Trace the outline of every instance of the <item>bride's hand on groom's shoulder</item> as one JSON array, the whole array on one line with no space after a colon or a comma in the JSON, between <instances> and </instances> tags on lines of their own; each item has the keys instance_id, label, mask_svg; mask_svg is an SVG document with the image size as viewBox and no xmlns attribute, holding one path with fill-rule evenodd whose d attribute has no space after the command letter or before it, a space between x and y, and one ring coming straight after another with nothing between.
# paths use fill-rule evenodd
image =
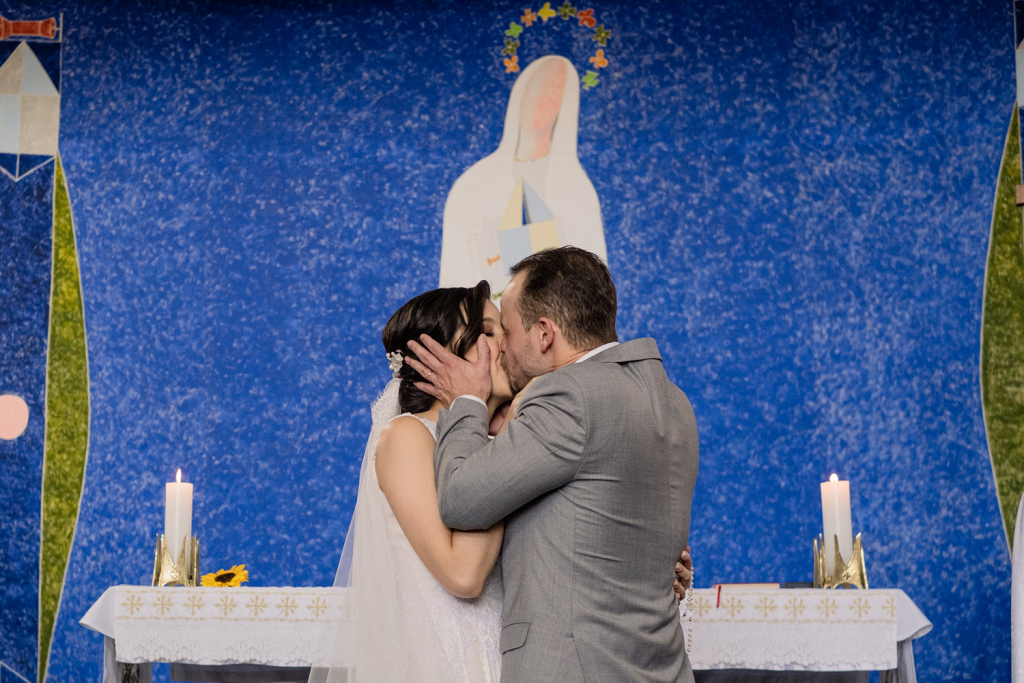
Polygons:
<instances>
[{"instance_id":1,"label":"bride's hand on groom's shoulder","mask_svg":"<svg viewBox=\"0 0 1024 683\"><path fill-rule=\"evenodd\" d=\"M496 413L494 418L491 424L490 433L495 436L503 433L510 423L517 417L520 404L524 396L530 387L538 378L534 377L526 385L512 400L509 404L504 405L499 408L499 412L503 412L503 414Z\"/></svg>"},{"instance_id":2,"label":"bride's hand on groom's shoulder","mask_svg":"<svg viewBox=\"0 0 1024 683\"><path fill-rule=\"evenodd\" d=\"M507 402L500 405L496 410L490 421L488 431L489 436L494 437L502 433L506 429L508 422L512 418L511 409L511 402Z\"/></svg>"},{"instance_id":3,"label":"bride's hand on groom's shoulder","mask_svg":"<svg viewBox=\"0 0 1024 683\"><path fill-rule=\"evenodd\" d=\"M439 400L443 407L449 408L454 400L460 396L468 395L477 397L486 403L491 396L492 384L490 361L490 348L484 335L480 335L476 345L477 357L473 362L459 357L434 340L429 335L423 334L420 339L421 344L411 339L407 345L413 355L407 355L405 361L426 380L413 383L417 388Z\"/></svg>"}]
</instances>

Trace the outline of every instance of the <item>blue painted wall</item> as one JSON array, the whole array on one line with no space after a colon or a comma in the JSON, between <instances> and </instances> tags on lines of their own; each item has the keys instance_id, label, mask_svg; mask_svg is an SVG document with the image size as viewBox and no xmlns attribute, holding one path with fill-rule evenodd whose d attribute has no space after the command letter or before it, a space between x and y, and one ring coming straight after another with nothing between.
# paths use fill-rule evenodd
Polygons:
<instances>
[{"instance_id":1,"label":"blue painted wall","mask_svg":"<svg viewBox=\"0 0 1024 683\"><path fill-rule=\"evenodd\" d=\"M18 439L0 442L0 464L3 483L0 487L0 583L0 661L19 671L35 671L38 644L37 637L40 533L46 368L52 259L53 163L15 184L6 176L0 177L0 359L0 394L15 394L25 400L31 416L26 430Z\"/></svg>"},{"instance_id":2,"label":"blue painted wall","mask_svg":"<svg viewBox=\"0 0 1024 683\"><path fill-rule=\"evenodd\" d=\"M852 481L855 529L864 533L871 584L903 587L937 626L915 646L920 680L1009 680L1009 563L985 442L977 377L982 287L996 173L1014 99L1012 18L1009 2L916 3L896 1L605 3L593 8L613 34L600 86L582 94L579 156L602 201L610 265L620 290L619 334L657 338L669 373L694 403L703 447L691 536L702 587L718 581L809 580L811 539L820 529L819 483L833 470ZM163 3L143 8L131 3L8 6L5 17L34 19L65 11L61 145L76 223L90 355L92 422L86 487L50 665L50 681L95 680L101 665L101 638L76 622L108 584L146 582L162 517L162 486L179 466L196 487L195 531L203 541L205 570L245 562L255 585L324 585L330 582L348 523L372 399L388 376L378 330L401 302L437 283L443 201L457 175L496 147L512 78L499 63L502 30L523 11L520 5L399 3ZM526 35L520 63L550 52L568 55L582 73L594 46L567 22ZM4 638L35 639L34 626L19 634L4 628ZM14 534L13 517L3 513L0 530ZM4 327L3 368L13 352ZM0 245L5 264L14 246Z\"/></svg>"}]
</instances>

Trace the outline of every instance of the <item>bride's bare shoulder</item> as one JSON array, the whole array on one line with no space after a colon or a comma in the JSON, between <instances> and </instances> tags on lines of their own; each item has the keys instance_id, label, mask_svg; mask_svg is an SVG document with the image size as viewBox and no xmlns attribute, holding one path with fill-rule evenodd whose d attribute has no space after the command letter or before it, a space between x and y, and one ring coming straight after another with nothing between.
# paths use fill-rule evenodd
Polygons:
<instances>
[{"instance_id":1,"label":"bride's bare shoulder","mask_svg":"<svg viewBox=\"0 0 1024 683\"><path fill-rule=\"evenodd\" d=\"M385 426L381 433L377 446L376 453L378 461L391 461L408 457L421 457L425 454L429 455L432 459L435 443L434 439L427 427L418 419L410 415L404 415L394 419Z\"/></svg>"}]
</instances>

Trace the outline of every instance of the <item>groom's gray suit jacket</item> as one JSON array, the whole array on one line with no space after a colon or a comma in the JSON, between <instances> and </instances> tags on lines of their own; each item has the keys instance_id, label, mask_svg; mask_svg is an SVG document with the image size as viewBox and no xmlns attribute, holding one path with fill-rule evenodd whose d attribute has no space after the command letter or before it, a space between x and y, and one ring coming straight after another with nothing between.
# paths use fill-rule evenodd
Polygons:
<instances>
[{"instance_id":1,"label":"groom's gray suit jacket","mask_svg":"<svg viewBox=\"0 0 1024 683\"><path fill-rule=\"evenodd\" d=\"M639 339L613 347L583 362L569 365L535 380L506 431L488 444L488 414L480 402L461 398L439 416L435 467L441 516L447 526L459 529L484 529L506 519L502 562L505 591L500 642L503 683L666 681L693 681L672 584L674 565L687 544L691 502L698 466L698 438L693 410L683 392L668 380L653 339Z\"/></svg>"}]
</instances>

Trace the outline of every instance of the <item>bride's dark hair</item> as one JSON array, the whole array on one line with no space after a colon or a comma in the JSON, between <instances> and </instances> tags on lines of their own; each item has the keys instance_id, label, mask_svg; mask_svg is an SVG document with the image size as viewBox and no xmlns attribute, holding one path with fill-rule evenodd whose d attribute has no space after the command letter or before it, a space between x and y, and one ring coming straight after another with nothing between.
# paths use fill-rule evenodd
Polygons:
<instances>
[{"instance_id":1,"label":"bride's dark hair","mask_svg":"<svg viewBox=\"0 0 1024 683\"><path fill-rule=\"evenodd\" d=\"M485 279L472 288L442 288L426 292L413 298L395 312L384 327L382 335L383 345L387 353L401 352L403 356L411 355L406 343L411 340L419 341L420 334L426 334L460 357L464 357L483 331L484 304L490 300L490 286ZM408 363L403 362L398 374L400 380L399 401L402 412L419 413L430 409L435 399L414 386L414 382L425 381Z\"/></svg>"}]
</instances>

